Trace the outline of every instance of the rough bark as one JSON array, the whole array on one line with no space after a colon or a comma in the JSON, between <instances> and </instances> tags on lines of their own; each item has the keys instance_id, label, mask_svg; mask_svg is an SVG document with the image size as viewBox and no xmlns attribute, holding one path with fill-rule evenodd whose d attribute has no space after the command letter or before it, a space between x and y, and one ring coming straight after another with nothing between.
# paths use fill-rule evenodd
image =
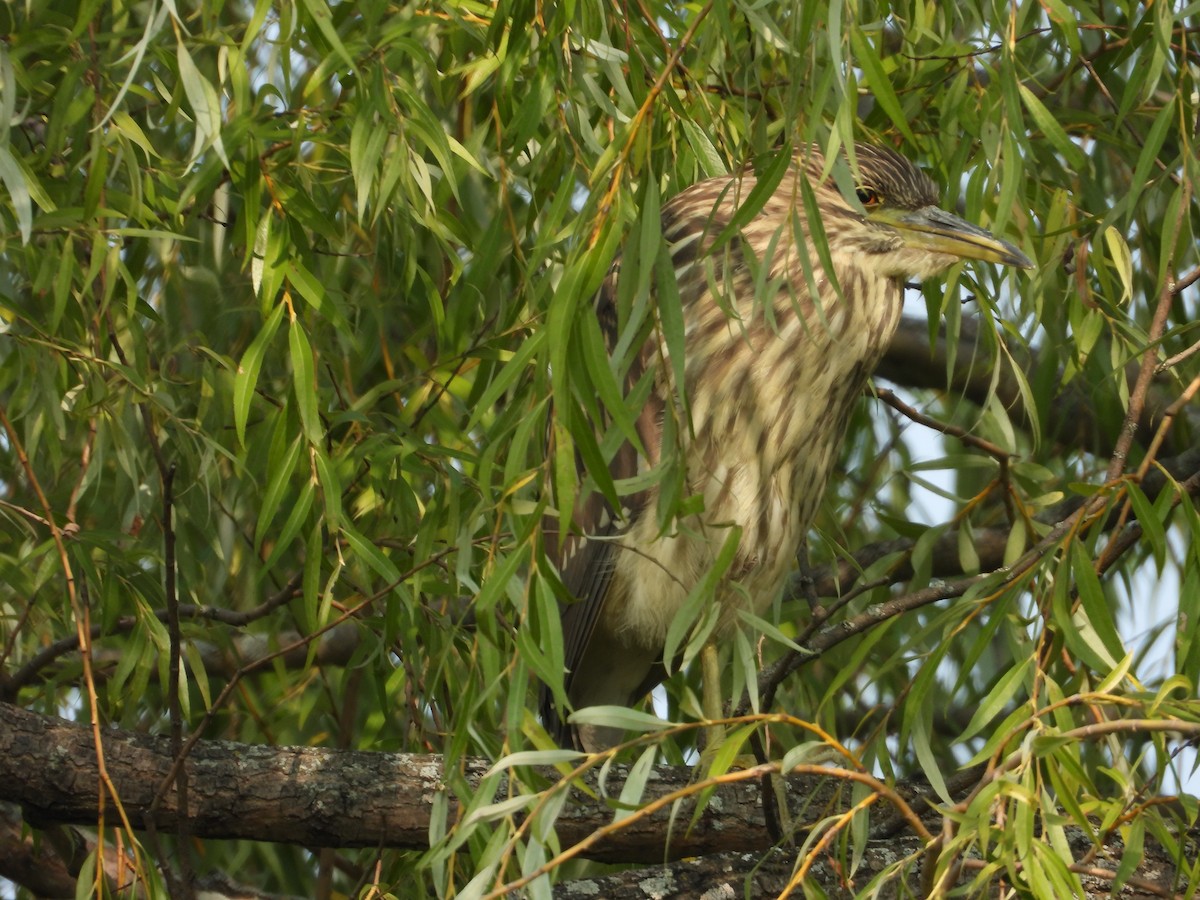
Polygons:
<instances>
[{"instance_id":1,"label":"rough bark","mask_svg":"<svg viewBox=\"0 0 1200 900\"><path fill-rule=\"evenodd\" d=\"M631 869L599 877L578 879L555 886L554 896L563 900L677 900L701 897L707 898L780 897L792 884L792 896L806 896L802 888L791 883L796 869L797 852L778 849L765 853L719 853L648 868ZM917 839L907 836L893 840L870 842L853 873L842 872L831 857L825 854L806 874L802 883L810 887L819 884L824 896L837 900L858 896L877 875L909 858L912 862L901 866L902 874L888 880L874 896L882 900L924 896L922 873L924 859ZM1117 895L1112 894L1113 877L1123 848L1117 844L1091 866L1091 873L1079 873L1087 898L1150 898L1173 897L1187 885L1180 884L1177 864L1158 845L1148 844L1138 873ZM1011 883L995 883L992 888L970 896L986 897L1021 896ZM969 884L976 872L968 865L958 883Z\"/></svg>"},{"instance_id":2,"label":"rough bark","mask_svg":"<svg viewBox=\"0 0 1200 900\"><path fill-rule=\"evenodd\" d=\"M189 832L197 838L266 840L315 847L360 847L427 848L434 796L447 792L452 823L459 805L453 785L461 782L464 794L475 791L490 764L483 760L469 760L459 772L447 774L440 756L367 752L308 747L281 747L198 740L186 759L189 782ZM27 820L36 825L95 823L98 814L99 774L90 728L0 703L0 799L21 804ZM771 846L757 783L723 787L693 827L685 832L694 807L686 801L676 815L672 832L669 809L630 824L593 848L586 856L607 861L646 862L725 850L753 850ZM174 831L178 818L174 791L166 792L157 810L151 811L156 793L173 766L167 738L107 729L102 733L105 764L125 811L136 829L152 822L162 832ZM577 791L558 819L557 830L563 845L577 842L612 820L612 807ZM798 806L832 803L837 784L796 778L791 785ZM653 797L688 786L693 775L689 768L663 768L650 783ZM619 796L623 781L622 771L607 779L606 796ZM547 784L559 777L552 769L541 771Z\"/></svg>"},{"instance_id":3,"label":"rough bark","mask_svg":"<svg viewBox=\"0 0 1200 900\"><path fill-rule=\"evenodd\" d=\"M201 740L189 752L189 832L197 839L229 838L294 843L310 847L426 848L435 796L448 794L450 822L454 822L463 798L478 789L489 763L475 759L448 774L440 757L295 747L276 747ZM719 786L691 828L695 796L646 816L632 816L629 825L613 832L580 855L597 860L655 865L556 888L559 896L693 897L708 889L718 891L710 896L743 896L748 883L754 895L787 884L797 851L773 850L757 780ZM99 772L90 728L0 703L0 799L21 805L26 821L39 828L68 824L94 824L98 816ZM154 797L173 764L167 738L107 729L103 730L105 765L133 827L142 829L152 820L160 831L173 830L179 817L171 790L154 811ZM884 834L880 831L851 882L825 859L809 875L833 896L847 896L888 865L921 849L909 833ZM805 826L845 808L843 782L794 775L787 779L788 803L801 840ZM562 847L573 845L613 821L612 804L577 790L555 822ZM1155 891L1126 896L1170 896L1179 867L1153 847L1135 876ZM690 769L662 767L649 779L644 802L688 787L695 775ZM619 796L626 770L615 766L599 795ZM1102 872L1123 850L1114 839L1091 867ZM918 864L895 885L910 890L921 878ZM554 770L539 770L547 785L559 777ZM1103 875L1095 876L1098 897L1105 892ZM913 791L907 791L905 801L920 809ZM1077 832L1082 856L1087 840ZM597 790L595 774L586 780Z\"/></svg>"}]
</instances>

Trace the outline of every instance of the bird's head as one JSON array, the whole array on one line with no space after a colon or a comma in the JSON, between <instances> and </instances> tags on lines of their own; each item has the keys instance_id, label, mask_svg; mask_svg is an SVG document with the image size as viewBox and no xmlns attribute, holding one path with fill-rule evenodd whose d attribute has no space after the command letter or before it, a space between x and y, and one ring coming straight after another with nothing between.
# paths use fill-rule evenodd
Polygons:
<instances>
[{"instance_id":1,"label":"bird's head","mask_svg":"<svg viewBox=\"0 0 1200 900\"><path fill-rule=\"evenodd\" d=\"M938 191L932 180L911 162L888 148L858 143L854 148L858 172L851 179L854 186L853 200L840 189L836 177L827 178L816 193L831 251L863 254L859 264L868 264L884 277L927 277L940 273L957 261L972 259L1029 269L1033 265L1029 258L1012 244L939 207ZM824 161L817 152L808 159L809 174L824 168Z\"/></svg>"}]
</instances>

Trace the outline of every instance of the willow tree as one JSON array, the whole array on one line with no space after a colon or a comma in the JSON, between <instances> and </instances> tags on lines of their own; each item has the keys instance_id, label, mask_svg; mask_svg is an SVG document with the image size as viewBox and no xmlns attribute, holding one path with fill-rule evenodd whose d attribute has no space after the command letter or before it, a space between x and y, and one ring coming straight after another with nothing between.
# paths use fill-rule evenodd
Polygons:
<instances>
[{"instance_id":1,"label":"willow tree","mask_svg":"<svg viewBox=\"0 0 1200 900\"><path fill-rule=\"evenodd\" d=\"M340 3L9 3L0 48L0 524L0 799L6 800L0 871L42 895L131 884L180 897L224 874L268 892L412 896L582 889L588 858L642 865L593 889L636 890L649 867L682 895L722 877L740 890L892 891L1006 884L1026 896L1059 897L1128 884L1165 892L1196 882L1194 835L1200 664L1200 447L1196 439L1198 92L1195 6L1081 2L941 3ZM657 209L699 178L856 140L888 144L921 163L965 216L1017 241L1038 266L1018 276L971 264L912 291L900 334L862 402L791 591L723 648L728 734L718 753L697 754L697 686L688 648L657 703L617 718L634 730L614 761L553 750L536 714L537 681L562 679L558 581L541 541L552 500L598 485L614 442L589 424L635 414L597 337L590 300L620 251L629 301L670 340L681 339L661 275ZM663 519L696 502L681 492Z\"/></svg>"}]
</instances>

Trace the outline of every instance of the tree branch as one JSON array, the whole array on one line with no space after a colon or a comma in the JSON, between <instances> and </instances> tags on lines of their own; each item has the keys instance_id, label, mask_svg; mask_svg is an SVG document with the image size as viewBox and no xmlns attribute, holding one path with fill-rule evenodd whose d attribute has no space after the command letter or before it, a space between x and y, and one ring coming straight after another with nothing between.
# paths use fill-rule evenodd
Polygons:
<instances>
[{"instance_id":1,"label":"tree branch","mask_svg":"<svg viewBox=\"0 0 1200 900\"><path fill-rule=\"evenodd\" d=\"M462 803L479 790L490 763L475 758L447 771L443 757L297 747L256 746L223 741L198 741L188 757L190 834L196 839L251 839L320 847L427 848L436 797L449 799L446 822L458 821ZM760 878L789 878L797 851L772 851L756 779L719 785L689 829L678 824L691 821L697 804L693 769L662 766L647 783L643 804L677 791L687 793L683 800L652 815L636 815L588 850L589 859L657 864L666 859L691 859L651 870L613 875L591 881L605 897L642 897L648 875L661 879L657 897L696 896L695 884L758 885ZM0 703L0 799L21 804L27 821L37 827L61 824L94 824L96 820L98 771L89 728ZM172 766L169 738L104 729L103 738L107 770L134 828L145 828L150 818L164 832L179 824L174 792L153 809L154 790ZM554 824L563 847L582 841L614 821L611 800L624 788L627 767L612 766L601 789L594 770L584 777L595 797L575 789ZM851 807L846 782L833 778L791 775L786 780L788 802L801 831ZM860 886L881 866L914 855L912 867L897 875L897 885L918 883L921 840L905 827L900 834L883 834L871 843L853 884ZM1148 854L1134 875L1156 896L1172 884L1179 866L1147 839ZM846 875L819 858L809 875L836 896L847 896ZM1079 858L1094 846L1080 829L1069 829ZM556 889L558 897L582 896L588 885L566 883ZM562 779L556 769L540 768L528 774L551 784ZM1114 840L1097 859L1117 858L1123 849ZM897 789L907 803L920 810L917 792ZM1098 891L1110 886L1100 868L1091 874ZM504 783L496 785L496 797L508 796Z\"/></svg>"},{"instance_id":2,"label":"tree branch","mask_svg":"<svg viewBox=\"0 0 1200 900\"><path fill-rule=\"evenodd\" d=\"M982 407L994 391L1017 425L1028 426L1031 420L1009 362L990 357L979 338L979 325L964 317L954 357L955 363L947 382L946 367L950 357L945 325L940 326L936 343L931 349L927 321L904 316L893 341L875 373L875 377L908 387L947 390ZM1106 457L1115 448L1116 424L1101 421L1094 397L1085 394L1085 379L1077 379L1057 392L1050 409L1037 411L1045 435L1065 444ZM1137 439L1147 444L1163 411L1173 402L1175 391L1168 379L1159 377L1149 388L1145 404L1137 423ZM1035 354L1024 355L1015 347L1010 347L1015 362L1024 372L1034 372L1051 363ZM1131 387L1139 375L1136 361L1125 370ZM1183 451L1178 434L1166 451L1173 454ZM1191 410L1190 425L1200 425L1200 411ZM994 368L1002 367L993 389Z\"/></svg>"},{"instance_id":3,"label":"tree branch","mask_svg":"<svg viewBox=\"0 0 1200 900\"><path fill-rule=\"evenodd\" d=\"M911 551L916 541L910 538L897 538L866 545L847 557L811 570L794 574L784 593L785 600L804 600L811 595L818 597L838 597L853 589L863 571L887 556ZM1161 467L1149 470L1139 486L1152 502L1173 482L1184 482L1200 473L1200 445L1187 448L1176 456L1158 461ZM979 571L990 571L1002 566L1010 529L1006 527L975 528L972 533L973 543L979 562ZM931 547L931 577L946 578L972 574L963 570L957 530L947 530ZM1076 511L1087 500L1082 495L1063 500L1036 517L1036 521L1049 525L1061 521ZM904 557L888 574L889 582L895 584L906 582L913 574L910 560ZM1116 523L1117 514L1115 510L1105 524L1109 528Z\"/></svg>"},{"instance_id":4,"label":"tree branch","mask_svg":"<svg viewBox=\"0 0 1200 900\"><path fill-rule=\"evenodd\" d=\"M380 753L305 747L257 746L224 741L199 740L187 757L190 832L193 838L265 840L314 847L356 847L427 848L434 797L446 795L450 803L447 821L454 822L461 798L477 791L490 762L474 758L447 773L444 759L437 755ZM30 824L95 824L97 812L95 753L88 728L0 702L0 799L20 803ZM772 844L761 809L758 783L724 785L692 828L672 830L672 822L689 822L695 803L632 823L595 847L588 857L602 860L644 862L707 853L718 849L763 850ZM108 729L102 732L108 770L133 827L145 828L151 816L159 830L175 829L179 812L172 792L152 811L155 791L173 765L169 738ZM613 820L610 805L575 790L555 825L562 844L578 842ZM788 780L793 808L820 811L834 804L840 784L829 779L798 777ZM662 767L648 790L657 796L687 787L693 779L690 767ZM601 797L619 796L625 777L621 767L613 767ZM562 776L546 768L537 774L551 784Z\"/></svg>"}]
</instances>

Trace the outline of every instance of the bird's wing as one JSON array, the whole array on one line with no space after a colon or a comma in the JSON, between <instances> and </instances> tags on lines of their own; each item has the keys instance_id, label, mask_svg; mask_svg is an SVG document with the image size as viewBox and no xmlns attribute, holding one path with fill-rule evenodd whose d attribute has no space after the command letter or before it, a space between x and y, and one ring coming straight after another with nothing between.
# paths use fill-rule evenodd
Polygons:
<instances>
[{"instance_id":1,"label":"bird's wing","mask_svg":"<svg viewBox=\"0 0 1200 900\"><path fill-rule=\"evenodd\" d=\"M621 497L622 509L616 512L601 491L590 491L579 497L569 523L558 522L545 530L551 539L546 542L546 555L556 566L573 601L560 609L564 641L565 689L568 696L574 696L574 678L587 651L609 595L617 554L622 551L616 540L649 501L647 490ZM608 467L613 481L635 477L641 464L654 465L658 460L662 405L653 392L636 419L636 429L649 458L641 461L636 447L627 440L621 444ZM595 311L608 352L613 353L620 335L615 293L619 269L618 263L606 279L597 295ZM543 719L548 731L564 744L570 743L570 730L554 705L551 692L543 686L541 701ZM625 394L630 393L653 363L653 344L647 341L631 363L624 380ZM548 533L561 527L569 529L564 541ZM577 458L581 479L586 475L582 461ZM598 436L608 423L598 423Z\"/></svg>"},{"instance_id":2,"label":"bird's wing","mask_svg":"<svg viewBox=\"0 0 1200 900\"><path fill-rule=\"evenodd\" d=\"M618 539L622 532L654 502L652 489L621 497L622 509L617 512L598 490L581 495L569 522L548 523L547 535L563 526L569 530L564 541L554 534L545 549L574 601L561 607L564 642L565 687L568 697L577 696L574 680L602 618L622 548ZM685 309L707 282L699 263L706 258L715 236L730 223L731 210L736 208L736 197L745 182L754 183L748 172L735 177L714 178L694 186L667 202L662 209L662 229L676 277L680 279L681 302ZM647 456L643 459L630 441L622 442L609 467L613 481L635 477L642 466L649 468L659 463L668 385L658 384L636 418L636 429ZM594 309L609 353L614 353L621 332L616 302L619 260L598 293ZM624 390L627 397L647 372L660 369L660 342L652 337L644 341L624 378ZM540 709L547 729L564 746L573 739L554 703L552 693L543 686ZM658 667L645 678L646 691L663 679ZM739 242L736 236L724 252L727 256ZM598 436L609 423L597 423Z\"/></svg>"}]
</instances>

